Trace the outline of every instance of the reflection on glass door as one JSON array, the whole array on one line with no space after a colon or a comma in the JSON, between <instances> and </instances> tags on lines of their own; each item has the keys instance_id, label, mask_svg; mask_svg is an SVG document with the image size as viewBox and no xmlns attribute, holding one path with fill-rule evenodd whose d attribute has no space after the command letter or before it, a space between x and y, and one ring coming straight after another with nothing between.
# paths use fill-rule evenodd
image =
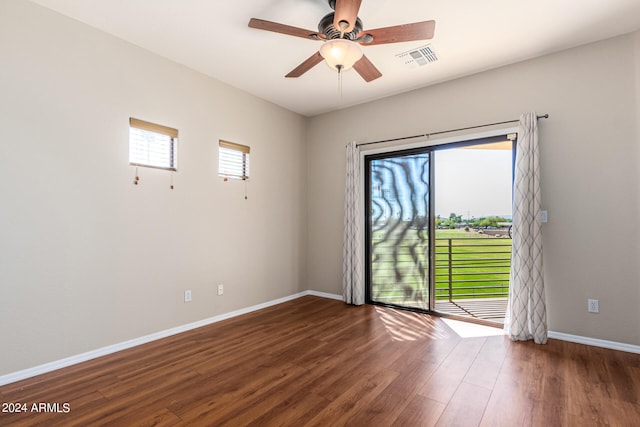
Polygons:
<instances>
[{"instance_id":1,"label":"reflection on glass door","mask_svg":"<svg viewBox=\"0 0 640 427\"><path fill-rule=\"evenodd\" d=\"M423 152L414 154L402 155L394 154L393 157L372 159L367 162L369 222L369 298L373 302L425 309L429 310L429 234L430 152Z\"/></svg>"}]
</instances>

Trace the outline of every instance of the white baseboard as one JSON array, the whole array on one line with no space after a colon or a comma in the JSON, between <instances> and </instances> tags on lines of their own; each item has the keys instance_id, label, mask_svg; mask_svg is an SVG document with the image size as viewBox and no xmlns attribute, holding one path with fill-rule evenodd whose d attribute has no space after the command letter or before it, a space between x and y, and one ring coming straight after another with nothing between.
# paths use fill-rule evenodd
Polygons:
<instances>
[{"instance_id":1,"label":"white baseboard","mask_svg":"<svg viewBox=\"0 0 640 427\"><path fill-rule=\"evenodd\" d=\"M571 342L593 346L639 354L640 354L640 346L629 344L605 340L568 334L559 332L549 331L547 336L551 338Z\"/></svg>"},{"instance_id":2,"label":"white baseboard","mask_svg":"<svg viewBox=\"0 0 640 427\"><path fill-rule=\"evenodd\" d=\"M311 291L307 291L307 295L317 296L320 297L324 298L337 300L342 301L344 301L344 297L342 295L327 293L316 291L315 291L309 290Z\"/></svg>"},{"instance_id":3,"label":"white baseboard","mask_svg":"<svg viewBox=\"0 0 640 427\"><path fill-rule=\"evenodd\" d=\"M309 290L249 307L216 316L130 340L44 364L12 373L0 376L0 386L8 384L49 372L113 353L194 329L279 304L309 295L342 301L344 297L340 295ZM640 354L640 346L555 332L551 331L547 334L551 338L572 342L594 346Z\"/></svg>"}]
</instances>

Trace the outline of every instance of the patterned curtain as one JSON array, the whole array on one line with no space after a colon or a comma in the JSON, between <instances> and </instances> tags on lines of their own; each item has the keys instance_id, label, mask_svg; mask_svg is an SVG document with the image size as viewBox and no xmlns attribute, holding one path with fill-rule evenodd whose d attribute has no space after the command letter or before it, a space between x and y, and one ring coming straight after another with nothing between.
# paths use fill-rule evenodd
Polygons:
<instances>
[{"instance_id":1,"label":"patterned curtain","mask_svg":"<svg viewBox=\"0 0 640 427\"><path fill-rule=\"evenodd\" d=\"M512 340L528 340L533 339L535 343L544 344L547 340L546 310L544 289L540 211L540 181L537 118L535 113L526 113L521 116L519 126L516 159L513 204L513 241L508 309L505 321L505 329Z\"/></svg>"},{"instance_id":2,"label":"patterned curtain","mask_svg":"<svg viewBox=\"0 0 640 427\"><path fill-rule=\"evenodd\" d=\"M360 185L359 150L356 143L352 141L347 145L346 154L346 181L344 205L344 235L343 258L343 293L344 301L349 304L360 305L364 304L364 283L362 275L363 256L362 251L362 236L360 200L359 191Z\"/></svg>"}]
</instances>

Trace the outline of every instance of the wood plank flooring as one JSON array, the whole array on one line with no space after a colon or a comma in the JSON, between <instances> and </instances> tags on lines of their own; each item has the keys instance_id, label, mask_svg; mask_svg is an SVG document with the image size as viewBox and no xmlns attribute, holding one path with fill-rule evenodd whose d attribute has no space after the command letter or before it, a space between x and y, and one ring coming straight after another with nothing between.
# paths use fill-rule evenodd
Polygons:
<instances>
[{"instance_id":1,"label":"wood plank flooring","mask_svg":"<svg viewBox=\"0 0 640 427\"><path fill-rule=\"evenodd\" d=\"M503 336L461 338L438 317L374 306L352 307L337 301L309 296L16 383L0 387L0 401L27 403L27 413L0 413L0 425L5 426L245 426L521 426L640 426L640 355L614 351L554 340L545 345L512 342ZM69 404L69 412L39 413L30 411L34 403Z\"/></svg>"}]
</instances>

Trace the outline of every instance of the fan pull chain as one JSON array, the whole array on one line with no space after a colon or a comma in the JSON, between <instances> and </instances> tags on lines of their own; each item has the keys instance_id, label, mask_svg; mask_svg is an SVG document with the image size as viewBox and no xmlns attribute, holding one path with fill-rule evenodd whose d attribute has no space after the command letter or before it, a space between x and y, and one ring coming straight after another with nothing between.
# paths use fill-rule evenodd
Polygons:
<instances>
[{"instance_id":1,"label":"fan pull chain","mask_svg":"<svg viewBox=\"0 0 640 427\"><path fill-rule=\"evenodd\" d=\"M338 73L338 89L340 97L341 101L343 97L342 72L341 74L341 72L343 67L342 65L338 65L336 66Z\"/></svg>"}]
</instances>

